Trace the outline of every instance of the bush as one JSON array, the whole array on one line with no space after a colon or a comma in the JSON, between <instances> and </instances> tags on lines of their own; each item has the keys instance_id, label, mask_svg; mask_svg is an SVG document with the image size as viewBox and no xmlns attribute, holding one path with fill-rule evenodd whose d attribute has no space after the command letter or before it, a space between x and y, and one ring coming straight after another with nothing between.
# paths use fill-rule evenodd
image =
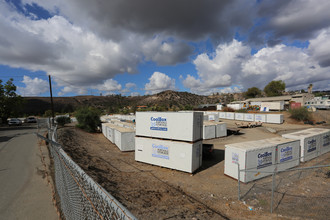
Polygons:
<instances>
[{"instance_id":1,"label":"bush","mask_svg":"<svg viewBox=\"0 0 330 220\"><path fill-rule=\"evenodd\" d=\"M290 109L289 111L291 115L290 117L299 121L309 121L313 118L311 118L311 113L306 109L308 108L302 107L300 108Z\"/></svg>"},{"instance_id":2,"label":"bush","mask_svg":"<svg viewBox=\"0 0 330 220\"><path fill-rule=\"evenodd\" d=\"M56 122L60 125L63 126L68 123L71 123L71 119L69 117L63 116L58 117L56 118Z\"/></svg>"},{"instance_id":3,"label":"bush","mask_svg":"<svg viewBox=\"0 0 330 220\"><path fill-rule=\"evenodd\" d=\"M224 107L222 110L225 112L235 112L235 110L233 108L229 107Z\"/></svg>"},{"instance_id":4,"label":"bush","mask_svg":"<svg viewBox=\"0 0 330 220\"><path fill-rule=\"evenodd\" d=\"M75 116L78 122L78 123L77 127L81 128L89 132L96 132L97 128L101 123L100 118L100 113L97 109L90 107L84 107L76 111L76 113Z\"/></svg>"}]
</instances>

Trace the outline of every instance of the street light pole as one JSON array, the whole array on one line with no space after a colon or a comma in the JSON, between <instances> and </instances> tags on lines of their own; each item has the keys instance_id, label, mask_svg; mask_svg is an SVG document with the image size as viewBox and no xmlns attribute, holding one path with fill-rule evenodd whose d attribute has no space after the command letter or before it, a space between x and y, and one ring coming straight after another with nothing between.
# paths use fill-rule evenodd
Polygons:
<instances>
[{"instance_id":1,"label":"street light pole","mask_svg":"<svg viewBox=\"0 0 330 220\"><path fill-rule=\"evenodd\" d=\"M51 103L52 117L52 125L54 125L54 116L55 118L54 110L53 99L52 92L51 77L49 74L49 81L50 93Z\"/></svg>"}]
</instances>

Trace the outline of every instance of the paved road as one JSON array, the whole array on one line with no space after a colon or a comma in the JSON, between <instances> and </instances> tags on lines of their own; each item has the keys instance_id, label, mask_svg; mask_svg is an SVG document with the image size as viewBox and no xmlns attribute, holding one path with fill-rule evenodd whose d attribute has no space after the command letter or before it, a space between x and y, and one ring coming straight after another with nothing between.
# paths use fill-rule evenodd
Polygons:
<instances>
[{"instance_id":1,"label":"paved road","mask_svg":"<svg viewBox=\"0 0 330 220\"><path fill-rule=\"evenodd\" d=\"M41 154L37 144L37 136L32 133L37 131L35 125L31 125L7 128L0 127L0 219L48 219L46 220L59 219L52 201L51 189L43 175L44 169L41 160Z\"/></svg>"}]
</instances>

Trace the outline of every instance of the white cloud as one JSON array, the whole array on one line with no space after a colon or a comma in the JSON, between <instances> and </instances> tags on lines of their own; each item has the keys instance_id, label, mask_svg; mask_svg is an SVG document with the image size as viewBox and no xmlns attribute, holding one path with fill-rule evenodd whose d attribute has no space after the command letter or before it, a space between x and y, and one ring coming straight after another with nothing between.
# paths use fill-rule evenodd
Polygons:
<instances>
[{"instance_id":1,"label":"white cloud","mask_svg":"<svg viewBox=\"0 0 330 220\"><path fill-rule=\"evenodd\" d=\"M134 83L128 82L130 83L126 83L125 86L126 87L120 90L117 90L123 95L129 95L132 91L130 90L135 89L137 89L137 85Z\"/></svg>"},{"instance_id":2,"label":"white cloud","mask_svg":"<svg viewBox=\"0 0 330 220\"><path fill-rule=\"evenodd\" d=\"M68 93L79 94L79 95L83 95L87 94L88 90L87 88L83 87L78 87L70 85L68 86L64 86L58 94L60 96L62 96Z\"/></svg>"},{"instance_id":3,"label":"white cloud","mask_svg":"<svg viewBox=\"0 0 330 220\"><path fill-rule=\"evenodd\" d=\"M149 79L149 83L145 84L146 95L147 94L153 94L158 93L165 90L175 90L175 79L170 78L170 77L163 73L158 72L154 72L152 76Z\"/></svg>"},{"instance_id":4,"label":"white cloud","mask_svg":"<svg viewBox=\"0 0 330 220\"><path fill-rule=\"evenodd\" d=\"M49 86L47 81L36 77L37 78L31 78L28 76L24 76L23 79L22 83L26 84L25 85L25 87L17 87L18 93L22 95L23 96L38 96L45 92L46 92L49 90Z\"/></svg>"},{"instance_id":5,"label":"white cloud","mask_svg":"<svg viewBox=\"0 0 330 220\"><path fill-rule=\"evenodd\" d=\"M174 65L178 63L179 62L184 62L188 61L188 56L192 54L193 50L192 48L185 43L181 42L165 41L166 40L159 38L161 37L157 37L149 41L144 42L142 46L142 50L145 56L146 56L146 60L151 60L155 62L160 65Z\"/></svg>"},{"instance_id":6,"label":"white cloud","mask_svg":"<svg viewBox=\"0 0 330 220\"><path fill-rule=\"evenodd\" d=\"M209 55L204 53L197 56L193 62L195 65L197 70L198 78L188 75L183 81L183 85L188 88L193 92L201 94L210 93L210 91L218 91L220 88L230 86L238 80L238 76L241 72L241 65L243 62L251 57L250 52L251 49L234 39L231 43L227 44L219 44L214 53Z\"/></svg>"},{"instance_id":7,"label":"white cloud","mask_svg":"<svg viewBox=\"0 0 330 220\"><path fill-rule=\"evenodd\" d=\"M315 38L310 40L310 44L308 48L308 50L310 53L314 58L322 67L326 67L330 66L330 49L329 51L330 45L330 28L329 28L321 31L319 35Z\"/></svg>"},{"instance_id":8,"label":"white cloud","mask_svg":"<svg viewBox=\"0 0 330 220\"><path fill-rule=\"evenodd\" d=\"M127 39L120 42L116 42L100 38L93 33L71 23L63 17L59 16L55 16L46 20L31 20L5 7L0 9L0 63L6 65L18 68L20 67L31 70L42 70L54 76L65 81L78 86L98 84L105 80L113 77L117 74L126 72L131 73L136 72L136 66L141 59L141 55L137 56L139 46L133 41ZM58 80L58 85L64 85L66 84Z\"/></svg>"},{"instance_id":9,"label":"white cloud","mask_svg":"<svg viewBox=\"0 0 330 220\"><path fill-rule=\"evenodd\" d=\"M309 48L305 49L285 45L281 44L274 47L266 47L260 50L255 55L250 55L250 48L235 40L229 44L223 44L218 46L214 54L210 55L204 54L199 55L194 61L198 73L198 77L194 77L189 74L183 81L183 85L191 91L200 94L209 94L220 90L224 87L231 88L227 91L231 91L233 85L239 85L241 89L245 90L248 88L255 86L262 89L272 80L283 80L286 84L287 88L295 88L299 86L305 87L306 84L330 80L330 74L329 76L330 67L323 67L319 65L320 58L320 54L326 54L322 58L327 57L328 51L322 50L322 46L317 44L323 40L325 48L329 42L324 38L325 32L321 32L321 37L319 36L312 42Z\"/></svg>"},{"instance_id":10,"label":"white cloud","mask_svg":"<svg viewBox=\"0 0 330 220\"><path fill-rule=\"evenodd\" d=\"M126 83L125 86L125 87L129 89L132 88L137 87L135 83L128 82L130 83Z\"/></svg>"},{"instance_id":11,"label":"white cloud","mask_svg":"<svg viewBox=\"0 0 330 220\"><path fill-rule=\"evenodd\" d=\"M117 81L112 79L107 79L109 80L104 81L104 83L93 87L93 88L98 90L100 91L104 91L108 92L113 91L111 92L121 90L122 86L120 84L119 85Z\"/></svg>"}]
</instances>

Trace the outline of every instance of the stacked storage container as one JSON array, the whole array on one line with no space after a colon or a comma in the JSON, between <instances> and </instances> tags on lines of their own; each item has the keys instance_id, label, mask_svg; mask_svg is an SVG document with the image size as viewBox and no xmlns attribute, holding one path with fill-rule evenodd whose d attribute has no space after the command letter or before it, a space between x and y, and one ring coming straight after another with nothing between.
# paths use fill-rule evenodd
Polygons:
<instances>
[{"instance_id":1,"label":"stacked storage container","mask_svg":"<svg viewBox=\"0 0 330 220\"><path fill-rule=\"evenodd\" d=\"M200 167L202 163L202 142L200 141L194 143L174 141L168 140L155 139L143 137L136 137L135 140L136 149L135 152L135 160L142 162L164 167L178 170L190 173L192 173Z\"/></svg>"},{"instance_id":2,"label":"stacked storage container","mask_svg":"<svg viewBox=\"0 0 330 220\"><path fill-rule=\"evenodd\" d=\"M300 131L292 133L287 134L283 134L282 137L291 139L300 140L300 157L301 162L304 162L312 159L317 157L320 153L321 142L321 138L320 134L316 133L315 134L315 131L302 130L304 131Z\"/></svg>"},{"instance_id":3,"label":"stacked storage container","mask_svg":"<svg viewBox=\"0 0 330 220\"><path fill-rule=\"evenodd\" d=\"M137 161L165 167L191 173L201 166L202 162L202 150L203 128L203 112L137 112L136 115L135 160Z\"/></svg>"}]
</instances>

